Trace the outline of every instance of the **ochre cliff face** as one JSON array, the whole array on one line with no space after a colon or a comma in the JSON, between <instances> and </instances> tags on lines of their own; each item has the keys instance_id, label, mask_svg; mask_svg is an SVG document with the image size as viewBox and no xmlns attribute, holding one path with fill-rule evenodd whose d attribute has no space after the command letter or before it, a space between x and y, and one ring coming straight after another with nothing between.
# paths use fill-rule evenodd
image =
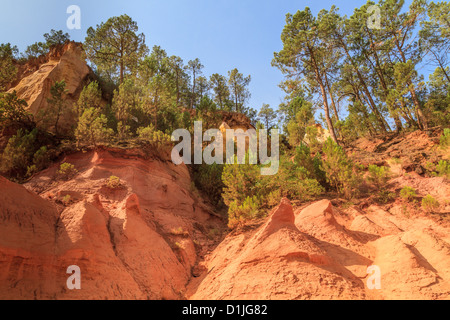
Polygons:
<instances>
[{"instance_id":1,"label":"ochre cliff face","mask_svg":"<svg viewBox=\"0 0 450 320\"><path fill-rule=\"evenodd\" d=\"M66 85L67 94L65 98L66 102L69 107L76 101L87 79L92 73L86 62L81 44L73 42L67 42L64 46L56 47L46 56L30 62L31 65L26 65L19 68L18 83L12 88L8 92L16 91L19 98L23 99L27 102L29 111L35 116L41 111L46 109L48 105L47 99L51 98L50 89L53 84L57 81L65 81ZM62 127L70 125L73 121L67 114L61 121Z\"/></svg>"},{"instance_id":2,"label":"ochre cliff face","mask_svg":"<svg viewBox=\"0 0 450 320\"><path fill-rule=\"evenodd\" d=\"M101 150L69 155L64 161L74 164L79 173L69 181L57 180L57 165L35 176L26 188L39 192L39 196L20 186L0 177L0 299L182 299L187 285L199 259L213 242L208 237L208 230L216 229L223 225L217 217L209 213L207 207L191 194L191 183L187 168L156 160L146 159L129 151L121 156L113 151ZM81 268L81 290L68 290L66 269L73 264ZM122 187L115 190L106 187L106 181L112 174L121 178ZM61 202L69 194L71 202L63 206Z\"/></svg>"}]
</instances>

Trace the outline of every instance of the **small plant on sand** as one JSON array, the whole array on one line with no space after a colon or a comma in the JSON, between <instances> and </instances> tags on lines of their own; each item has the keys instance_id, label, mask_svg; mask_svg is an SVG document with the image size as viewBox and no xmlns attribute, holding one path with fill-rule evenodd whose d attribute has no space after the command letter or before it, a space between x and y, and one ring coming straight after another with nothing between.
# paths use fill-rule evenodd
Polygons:
<instances>
[{"instance_id":1,"label":"small plant on sand","mask_svg":"<svg viewBox=\"0 0 450 320\"><path fill-rule=\"evenodd\" d=\"M433 212L437 209L438 209L440 205L438 201L433 197L430 195L428 195L422 199L422 207L425 211L429 213Z\"/></svg>"},{"instance_id":2,"label":"small plant on sand","mask_svg":"<svg viewBox=\"0 0 450 320\"><path fill-rule=\"evenodd\" d=\"M71 202L71 200L72 200L70 195L67 195L63 197L62 202L64 206L69 206Z\"/></svg>"},{"instance_id":3,"label":"small plant on sand","mask_svg":"<svg viewBox=\"0 0 450 320\"><path fill-rule=\"evenodd\" d=\"M404 200L411 201L415 199L417 195L416 192L416 190L414 188L407 186L400 191L400 195Z\"/></svg>"},{"instance_id":4,"label":"small plant on sand","mask_svg":"<svg viewBox=\"0 0 450 320\"><path fill-rule=\"evenodd\" d=\"M389 158L388 163L392 165L397 164L401 164L404 162L399 158L394 157L390 159Z\"/></svg>"},{"instance_id":5,"label":"small plant on sand","mask_svg":"<svg viewBox=\"0 0 450 320\"><path fill-rule=\"evenodd\" d=\"M108 179L107 183L107 187L111 189L117 189L121 187L121 185L120 178L116 176L110 176Z\"/></svg>"},{"instance_id":6,"label":"small plant on sand","mask_svg":"<svg viewBox=\"0 0 450 320\"><path fill-rule=\"evenodd\" d=\"M188 237L189 236L189 232L182 229L184 228L180 227L178 228L172 228L170 232L173 235L177 236L181 236Z\"/></svg>"},{"instance_id":7,"label":"small plant on sand","mask_svg":"<svg viewBox=\"0 0 450 320\"><path fill-rule=\"evenodd\" d=\"M185 248L185 247L182 243L178 242L174 242L176 243L174 244L176 248L180 250L184 250Z\"/></svg>"},{"instance_id":8,"label":"small plant on sand","mask_svg":"<svg viewBox=\"0 0 450 320\"><path fill-rule=\"evenodd\" d=\"M78 171L77 170L73 164L67 163L62 163L59 168L58 173L59 174L65 179L69 179L75 175L76 175Z\"/></svg>"}]
</instances>

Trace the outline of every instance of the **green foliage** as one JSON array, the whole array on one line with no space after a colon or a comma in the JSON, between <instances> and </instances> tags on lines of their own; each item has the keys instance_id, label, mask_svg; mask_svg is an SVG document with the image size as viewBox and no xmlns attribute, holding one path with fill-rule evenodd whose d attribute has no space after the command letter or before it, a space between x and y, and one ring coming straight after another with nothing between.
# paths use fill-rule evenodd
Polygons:
<instances>
[{"instance_id":1,"label":"green foliage","mask_svg":"<svg viewBox=\"0 0 450 320\"><path fill-rule=\"evenodd\" d=\"M50 163L50 156L48 148L46 146L42 146L38 151L37 150L33 157L33 163L38 171L42 170L47 167Z\"/></svg>"},{"instance_id":2,"label":"green foliage","mask_svg":"<svg viewBox=\"0 0 450 320\"><path fill-rule=\"evenodd\" d=\"M229 79L228 82L231 94L231 99L233 102L233 111L241 113L245 113L245 105L251 95L248 89L248 87L251 81L251 77L250 75L246 77L235 68L228 72Z\"/></svg>"},{"instance_id":3,"label":"green foliage","mask_svg":"<svg viewBox=\"0 0 450 320\"><path fill-rule=\"evenodd\" d=\"M10 138L7 145L0 158L0 171L6 175L18 178L25 176L28 171L28 167L31 163L36 150L36 143L37 129L35 129L30 132L19 129L16 135Z\"/></svg>"},{"instance_id":4,"label":"green foliage","mask_svg":"<svg viewBox=\"0 0 450 320\"><path fill-rule=\"evenodd\" d=\"M263 124L265 129L268 130L272 129L274 120L276 120L277 116L275 112L270 106L269 104L263 104L262 108L261 108L259 113L258 116L259 121Z\"/></svg>"},{"instance_id":5,"label":"green foliage","mask_svg":"<svg viewBox=\"0 0 450 320\"><path fill-rule=\"evenodd\" d=\"M98 110L102 110L102 93L98 83L99 82L95 81L84 87L81 93L77 102L74 106L75 112L78 117L80 117L86 109L93 108Z\"/></svg>"},{"instance_id":6,"label":"green foliage","mask_svg":"<svg viewBox=\"0 0 450 320\"><path fill-rule=\"evenodd\" d=\"M0 92L4 91L11 82L15 79L17 72L17 68L14 64L14 57L18 52L17 47L10 46L12 45L8 43L6 44L0 44Z\"/></svg>"},{"instance_id":7,"label":"green foliage","mask_svg":"<svg viewBox=\"0 0 450 320\"><path fill-rule=\"evenodd\" d=\"M442 176L446 177L450 179L450 161L442 160L441 159L435 169L438 175L438 176Z\"/></svg>"},{"instance_id":8,"label":"green foliage","mask_svg":"<svg viewBox=\"0 0 450 320\"><path fill-rule=\"evenodd\" d=\"M319 131L319 127L314 125L315 126L310 126L306 127L305 132L306 134L304 138L304 142L308 145L312 153L317 153L321 151L322 151L323 145L319 139L320 133Z\"/></svg>"},{"instance_id":9,"label":"green foliage","mask_svg":"<svg viewBox=\"0 0 450 320\"><path fill-rule=\"evenodd\" d=\"M211 75L210 80L210 86L212 89L214 93L214 100L220 110L224 110L229 108L227 107L231 104L229 100L230 96L230 93L229 88L227 84L227 80L225 76L216 73Z\"/></svg>"},{"instance_id":10,"label":"green foliage","mask_svg":"<svg viewBox=\"0 0 450 320\"><path fill-rule=\"evenodd\" d=\"M149 143L157 150L169 149L172 145L171 138L172 137L160 131L154 129L154 128L151 124L150 126L143 128L138 128L137 134L139 139L140 139L148 143Z\"/></svg>"},{"instance_id":11,"label":"green foliage","mask_svg":"<svg viewBox=\"0 0 450 320\"><path fill-rule=\"evenodd\" d=\"M203 66L198 58L189 61L187 66L186 67L186 68L190 74L192 79L192 83L191 90L189 93L190 99L189 105L192 110L195 106L197 106L198 97L198 93L196 90L196 86L198 85L198 81L197 77L199 77L202 73L204 66Z\"/></svg>"},{"instance_id":12,"label":"green foliage","mask_svg":"<svg viewBox=\"0 0 450 320\"><path fill-rule=\"evenodd\" d=\"M427 112L431 119L433 125L445 127L449 128L450 124L450 86L448 85L450 80L450 67L443 68L437 67L434 72L434 73L429 76L429 80L428 84L429 90L429 94L425 105L427 109Z\"/></svg>"},{"instance_id":13,"label":"green foliage","mask_svg":"<svg viewBox=\"0 0 450 320\"><path fill-rule=\"evenodd\" d=\"M182 229L184 228L181 227L177 227L179 228L172 228L170 232L170 234L177 236L189 237L189 232Z\"/></svg>"},{"instance_id":14,"label":"green foliage","mask_svg":"<svg viewBox=\"0 0 450 320\"><path fill-rule=\"evenodd\" d=\"M119 121L117 124L117 137L118 141L123 141L128 140L131 136L130 126L125 125L122 121Z\"/></svg>"},{"instance_id":15,"label":"green foliage","mask_svg":"<svg viewBox=\"0 0 450 320\"><path fill-rule=\"evenodd\" d=\"M431 195L427 195L427 196L423 198L421 204L423 209L427 212L433 212L440 207L440 205L438 201L433 197Z\"/></svg>"},{"instance_id":16,"label":"green foliage","mask_svg":"<svg viewBox=\"0 0 450 320\"><path fill-rule=\"evenodd\" d=\"M174 243L175 249L181 250L185 250L186 249L184 244L180 242L176 242Z\"/></svg>"},{"instance_id":17,"label":"green foliage","mask_svg":"<svg viewBox=\"0 0 450 320\"><path fill-rule=\"evenodd\" d=\"M36 58L40 56L45 55L49 52L49 49L55 46L64 44L66 41L70 40L70 35L67 33L63 33L63 30L56 31L52 29L49 33L45 33L44 36L45 42L37 42L27 47L24 55L25 59Z\"/></svg>"},{"instance_id":18,"label":"green foliage","mask_svg":"<svg viewBox=\"0 0 450 320\"><path fill-rule=\"evenodd\" d=\"M377 194L376 201L381 204L385 204L395 200L396 196L396 194L395 193L388 190L380 190Z\"/></svg>"},{"instance_id":19,"label":"green foliage","mask_svg":"<svg viewBox=\"0 0 450 320\"><path fill-rule=\"evenodd\" d=\"M34 174L38 172L38 170L36 166L37 165L31 165L27 167L27 171L26 176L29 177L33 176Z\"/></svg>"},{"instance_id":20,"label":"green foliage","mask_svg":"<svg viewBox=\"0 0 450 320\"><path fill-rule=\"evenodd\" d=\"M378 191L382 191L386 186L389 180L391 175L390 174L389 168L382 166L381 167L374 165L370 165L368 168L369 174L367 178L368 182L374 185L374 186Z\"/></svg>"},{"instance_id":21,"label":"green foliage","mask_svg":"<svg viewBox=\"0 0 450 320\"><path fill-rule=\"evenodd\" d=\"M254 197L247 197L240 206L237 201L231 202L229 208L229 220L228 224L229 228L233 229L245 225L249 221L253 220L259 217L259 207L260 207L258 199L255 195Z\"/></svg>"},{"instance_id":22,"label":"green foliage","mask_svg":"<svg viewBox=\"0 0 450 320\"><path fill-rule=\"evenodd\" d=\"M125 140L134 135L139 127L150 125L151 118L156 116L156 112L145 109L145 104L143 88L134 81L129 79L124 81L114 93L112 108L118 122L118 126L117 129L119 140Z\"/></svg>"},{"instance_id":23,"label":"green foliage","mask_svg":"<svg viewBox=\"0 0 450 320\"><path fill-rule=\"evenodd\" d=\"M357 125L365 122L364 121L363 119L357 118L355 117L355 113L350 112L349 116L344 120L343 120L336 122L335 126L337 130L343 138L344 141L347 142L353 141L362 136L366 133L367 129L367 128L361 130L361 128Z\"/></svg>"},{"instance_id":24,"label":"green foliage","mask_svg":"<svg viewBox=\"0 0 450 320\"><path fill-rule=\"evenodd\" d=\"M72 200L71 196L70 195L66 195L66 197L65 195L61 201L62 202L64 206L69 206Z\"/></svg>"},{"instance_id":25,"label":"green foliage","mask_svg":"<svg viewBox=\"0 0 450 320\"><path fill-rule=\"evenodd\" d=\"M46 146L42 146L39 150L37 150L33 157L32 163L31 165L27 167L27 171L26 176L29 177L42 170L46 168L51 162L50 152Z\"/></svg>"},{"instance_id":26,"label":"green foliage","mask_svg":"<svg viewBox=\"0 0 450 320\"><path fill-rule=\"evenodd\" d=\"M51 97L47 99L48 105L46 109L41 111L38 115L38 123L42 129L48 131L53 130L56 136L59 136L59 129L60 122L62 118L71 115L72 109L68 107L66 100L66 84L64 80L60 81L56 81L51 87L50 91Z\"/></svg>"},{"instance_id":27,"label":"green foliage","mask_svg":"<svg viewBox=\"0 0 450 320\"><path fill-rule=\"evenodd\" d=\"M349 199L357 193L360 180L358 169L348 157L343 149L339 146L330 138L328 138L323 147L323 160L321 168L326 174L327 181L333 188L347 199Z\"/></svg>"},{"instance_id":28,"label":"green foliage","mask_svg":"<svg viewBox=\"0 0 450 320\"><path fill-rule=\"evenodd\" d=\"M100 114L100 110L93 107L88 107L90 108L85 109L79 118L77 127L75 131L75 137L79 145L92 145L97 146L98 143L106 143L110 141L113 134L113 130L107 127L108 120L104 114Z\"/></svg>"},{"instance_id":29,"label":"green foliage","mask_svg":"<svg viewBox=\"0 0 450 320\"><path fill-rule=\"evenodd\" d=\"M28 126L32 123L32 114L25 110L27 104L24 99L19 99L15 91L12 93L0 93L0 128L5 128L16 124Z\"/></svg>"},{"instance_id":30,"label":"green foliage","mask_svg":"<svg viewBox=\"0 0 450 320\"><path fill-rule=\"evenodd\" d=\"M400 194L401 198L402 198L405 200L410 201L414 200L417 196L416 191L414 188L407 186L402 189L401 188Z\"/></svg>"},{"instance_id":31,"label":"green foliage","mask_svg":"<svg viewBox=\"0 0 450 320\"><path fill-rule=\"evenodd\" d=\"M107 187L114 190L115 189L117 189L121 187L121 182L119 177L115 176L110 176L108 179L107 183Z\"/></svg>"},{"instance_id":32,"label":"green foliage","mask_svg":"<svg viewBox=\"0 0 450 320\"><path fill-rule=\"evenodd\" d=\"M254 165L246 164L239 165L235 164L226 164L223 170L222 180L225 186L223 195L224 203L229 207L234 201L238 206L243 204L244 200L248 197L260 196L258 180L260 179L260 172L258 166Z\"/></svg>"},{"instance_id":33,"label":"green foliage","mask_svg":"<svg viewBox=\"0 0 450 320\"><path fill-rule=\"evenodd\" d=\"M208 165L204 164L196 166L194 169L194 173L193 177L196 187L203 192L203 194L207 195L210 200L214 205L219 206L223 204L222 196L224 185L222 181L222 177L224 166L219 164L213 163L212 165Z\"/></svg>"},{"instance_id":34,"label":"green foliage","mask_svg":"<svg viewBox=\"0 0 450 320\"><path fill-rule=\"evenodd\" d=\"M122 16L109 18L106 23L102 23L95 28L90 27L87 31L87 36L84 43L84 47L88 58L97 66L97 70L101 75L109 78L113 81L120 84L125 80L125 76L137 70L139 60L144 57L148 50L145 44L145 38L144 34L138 34L138 24L127 15L120 15Z\"/></svg>"},{"instance_id":35,"label":"green foliage","mask_svg":"<svg viewBox=\"0 0 450 320\"><path fill-rule=\"evenodd\" d=\"M289 143L293 146L297 146L303 143L308 126L314 119L312 104L306 102L301 98L298 97L291 101L291 105L299 104L299 106L290 106L295 108L296 116L288 122L286 128L289 138Z\"/></svg>"},{"instance_id":36,"label":"green foliage","mask_svg":"<svg viewBox=\"0 0 450 320\"><path fill-rule=\"evenodd\" d=\"M57 31L52 29L49 33L45 33L44 36L45 42L47 47L51 48L51 47L64 44L66 41L70 40L70 35L67 33L63 33L62 29Z\"/></svg>"},{"instance_id":37,"label":"green foliage","mask_svg":"<svg viewBox=\"0 0 450 320\"><path fill-rule=\"evenodd\" d=\"M318 152L313 158L311 155L311 151L309 147L303 144L296 148L295 158L295 162L298 166L297 170L300 178L302 179L307 178L311 179L315 179L323 185L326 185L326 177L325 172L321 170L322 163L320 154Z\"/></svg>"},{"instance_id":38,"label":"green foliage","mask_svg":"<svg viewBox=\"0 0 450 320\"><path fill-rule=\"evenodd\" d=\"M441 148L446 149L444 148L450 147L450 128L445 128L443 133L441 137L440 138L440 144Z\"/></svg>"},{"instance_id":39,"label":"green foliage","mask_svg":"<svg viewBox=\"0 0 450 320\"><path fill-rule=\"evenodd\" d=\"M60 165L58 172L58 173L62 178L67 180L71 178L78 173L78 171L73 164L67 163L65 162Z\"/></svg>"},{"instance_id":40,"label":"green foliage","mask_svg":"<svg viewBox=\"0 0 450 320\"><path fill-rule=\"evenodd\" d=\"M30 59L39 57L47 54L48 52L48 48L44 42L37 42L27 47L23 55L25 59Z\"/></svg>"},{"instance_id":41,"label":"green foliage","mask_svg":"<svg viewBox=\"0 0 450 320\"><path fill-rule=\"evenodd\" d=\"M206 96L205 96L203 97L202 97L199 104L196 109L200 116L204 117L214 113L217 109L217 107L213 100Z\"/></svg>"},{"instance_id":42,"label":"green foliage","mask_svg":"<svg viewBox=\"0 0 450 320\"><path fill-rule=\"evenodd\" d=\"M241 212L241 207L248 198L251 198L253 204L258 203L258 212L266 212L272 207L279 204L282 198L286 197L293 200L309 201L315 199L324 192L324 187L313 177L314 173L308 176L306 169L285 156L280 157L280 165L278 173L272 176L260 176L260 165L241 164L226 164L223 170L222 179L224 184L223 195L224 202L229 208L229 217L235 220L236 212ZM319 165L314 163L314 159L310 159L312 168ZM251 219L251 215L247 215L246 221Z\"/></svg>"}]
</instances>

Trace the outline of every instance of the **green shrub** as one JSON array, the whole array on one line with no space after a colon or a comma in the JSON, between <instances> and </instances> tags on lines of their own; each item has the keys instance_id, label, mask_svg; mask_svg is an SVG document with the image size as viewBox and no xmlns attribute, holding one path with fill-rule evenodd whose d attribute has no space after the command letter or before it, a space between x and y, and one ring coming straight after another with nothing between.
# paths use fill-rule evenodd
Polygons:
<instances>
[{"instance_id":1,"label":"green shrub","mask_svg":"<svg viewBox=\"0 0 450 320\"><path fill-rule=\"evenodd\" d=\"M6 175L10 176L14 176L18 178L23 177L27 174L28 168L31 164L35 150L37 130L36 128L30 132L19 129L16 135L10 138L6 147L0 157L0 171Z\"/></svg>"},{"instance_id":2,"label":"green shrub","mask_svg":"<svg viewBox=\"0 0 450 320\"><path fill-rule=\"evenodd\" d=\"M167 149L171 148L172 144L171 140L171 136L166 134L161 131L155 130L153 126L151 125L147 127L141 127L137 129L138 138L149 143L155 148L158 150Z\"/></svg>"},{"instance_id":3,"label":"green shrub","mask_svg":"<svg viewBox=\"0 0 450 320\"><path fill-rule=\"evenodd\" d=\"M203 194L207 196L212 203L217 206L223 205L222 193L223 193L224 184L222 180L224 165L213 163L212 165L202 164L203 165L194 166L193 177L197 189L201 190Z\"/></svg>"},{"instance_id":4,"label":"green shrub","mask_svg":"<svg viewBox=\"0 0 450 320\"><path fill-rule=\"evenodd\" d=\"M283 197L280 189L278 189L268 193L270 194L266 197L267 205L270 207L274 207L278 205Z\"/></svg>"},{"instance_id":5,"label":"green shrub","mask_svg":"<svg viewBox=\"0 0 450 320\"><path fill-rule=\"evenodd\" d=\"M442 160L441 160L436 167L436 169L435 169L438 175L439 176L443 176L449 178L450 178L450 161Z\"/></svg>"},{"instance_id":6,"label":"green shrub","mask_svg":"<svg viewBox=\"0 0 450 320\"><path fill-rule=\"evenodd\" d=\"M73 164L67 163L62 163L59 168L58 173L59 174L65 179L69 179L75 175L76 175L78 171L77 170Z\"/></svg>"},{"instance_id":7,"label":"green shrub","mask_svg":"<svg viewBox=\"0 0 450 320\"><path fill-rule=\"evenodd\" d=\"M184 228L180 227L178 228L172 228L170 232L173 235L178 236L189 237L189 232L182 229Z\"/></svg>"},{"instance_id":8,"label":"green shrub","mask_svg":"<svg viewBox=\"0 0 450 320\"><path fill-rule=\"evenodd\" d=\"M106 116L100 113L100 110L92 107L84 109L78 119L78 123L77 127L75 131L75 137L79 145L90 145L97 146L98 143L106 143L111 141L113 134L113 130L107 127L108 120Z\"/></svg>"},{"instance_id":9,"label":"green shrub","mask_svg":"<svg viewBox=\"0 0 450 320\"><path fill-rule=\"evenodd\" d=\"M296 148L295 158L295 162L299 168L297 169L301 172L298 173L302 175L306 178L315 179L325 185L326 179L325 172L321 170L322 161L321 160L319 152L312 158L310 148L303 144Z\"/></svg>"},{"instance_id":10,"label":"green shrub","mask_svg":"<svg viewBox=\"0 0 450 320\"><path fill-rule=\"evenodd\" d=\"M27 167L27 171L26 176L29 177L33 176L33 175L39 171L40 170L38 170L36 165L31 165Z\"/></svg>"},{"instance_id":11,"label":"green shrub","mask_svg":"<svg viewBox=\"0 0 450 320\"><path fill-rule=\"evenodd\" d=\"M348 157L343 149L330 138L328 138L323 147L323 152L324 158L322 162L321 170L325 172L327 181L333 188L347 199L349 199L357 193L360 182L360 176L358 169Z\"/></svg>"},{"instance_id":12,"label":"green shrub","mask_svg":"<svg viewBox=\"0 0 450 320\"><path fill-rule=\"evenodd\" d=\"M422 208L427 212L432 212L439 208L440 204L439 203L435 198L430 195L428 195L422 199Z\"/></svg>"},{"instance_id":13,"label":"green shrub","mask_svg":"<svg viewBox=\"0 0 450 320\"><path fill-rule=\"evenodd\" d=\"M224 184L223 195L222 194L225 205L229 206L233 203L238 205L242 205L246 198L258 195L262 197L264 188L261 184L262 176L261 178L259 166L255 165L245 164L240 165L234 164L225 164L222 175L222 180Z\"/></svg>"},{"instance_id":14,"label":"green shrub","mask_svg":"<svg viewBox=\"0 0 450 320\"><path fill-rule=\"evenodd\" d=\"M130 140L131 132L131 127L125 124L121 121L118 121L117 126L117 139L120 141L127 141L129 138Z\"/></svg>"},{"instance_id":15,"label":"green shrub","mask_svg":"<svg viewBox=\"0 0 450 320\"><path fill-rule=\"evenodd\" d=\"M5 128L15 124L21 124L27 126L31 124L32 114L26 110L27 104L25 100L18 98L15 91L12 93L0 93L0 128Z\"/></svg>"},{"instance_id":16,"label":"green shrub","mask_svg":"<svg viewBox=\"0 0 450 320\"><path fill-rule=\"evenodd\" d=\"M181 250L185 250L185 247L182 243L178 242L174 242L176 243L174 244L176 249Z\"/></svg>"},{"instance_id":17,"label":"green shrub","mask_svg":"<svg viewBox=\"0 0 450 320\"><path fill-rule=\"evenodd\" d=\"M309 171L292 160L291 156L281 155L280 157L279 170L277 174L272 176L262 176L260 173L261 166L245 164L241 165L231 164L224 165L222 179L224 186L222 195L224 202L229 208L229 216L235 221L236 212L241 212L244 202L257 198L258 208L259 212L268 212L269 209L279 204L282 198L286 197L292 200L308 201L315 199L325 191L324 187L321 185L317 179L311 178L315 174L310 174ZM314 171L314 159L308 159L310 156L305 157L305 162L309 162Z\"/></svg>"},{"instance_id":18,"label":"green shrub","mask_svg":"<svg viewBox=\"0 0 450 320\"><path fill-rule=\"evenodd\" d=\"M324 187L315 179L305 179L298 181L298 183L297 195L296 199L300 199L304 201L309 201L315 199L320 195L324 193L325 191Z\"/></svg>"},{"instance_id":19,"label":"green shrub","mask_svg":"<svg viewBox=\"0 0 450 320\"><path fill-rule=\"evenodd\" d=\"M440 144L441 148L446 148L450 146L450 128L445 128L443 133L441 137L440 138Z\"/></svg>"},{"instance_id":20,"label":"green shrub","mask_svg":"<svg viewBox=\"0 0 450 320\"><path fill-rule=\"evenodd\" d=\"M385 204L395 200L396 196L396 194L395 193L388 190L380 190L377 195L376 200L377 202L381 204Z\"/></svg>"},{"instance_id":21,"label":"green shrub","mask_svg":"<svg viewBox=\"0 0 450 320\"><path fill-rule=\"evenodd\" d=\"M62 202L65 206L66 206L70 205L71 201L71 196L69 195L67 195L63 197Z\"/></svg>"},{"instance_id":22,"label":"green shrub","mask_svg":"<svg viewBox=\"0 0 450 320\"><path fill-rule=\"evenodd\" d=\"M417 195L416 192L416 190L414 188L407 186L400 191L400 196L405 200L411 201L415 199Z\"/></svg>"},{"instance_id":23,"label":"green shrub","mask_svg":"<svg viewBox=\"0 0 450 320\"><path fill-rule=\"evenodd\" d=\"M382 189L386 187L390 178L390 173L389 168L382 166L381 167L374 165L370 165L368 169L369 173L367 177L367 181L373 185L379 192L383 191Z\"/></svg>"},{"instance_id":24,"label":"green shrub","mask_svg":"<svg viewBox=\"0 0 450 320\"><path fill-rule=\"evenodd\" d=\"M155 130L154 126L150 124L150 125L146 127L142 127L138 128L137 133L138 137L143 140L150 141L154 140L153 139L153 135L155 131Z\"/></svg>"},{"instance_id":25,"label":"green shrub","mask_svg":"<svg viewBox=\"0 0 450 320\"><path fill-rule=\"evenodd\" d=\"M315 126L308 126L305 130L306 132L305 139L304 139L310 148L312 152L316 153L317 152L321 151L322 147L322 145L320 141L319 140L320 132L319 134L319 129Z\"/></svg>"},{"instance_id":26,"label":"green shrub","mask_svg":"<svg viewBox=\"0 0 450 320\"><path fill-rule=\"evenodd\" d=\"M249 221L250 221L259 217L259 206L260 208L259 202L256 196L252 197L247 197L244 201L242 205L238 205L237 201L233 201L230 205L229 209L228 224L229 228L233 229L237 227L245 225Z\"/></svg>"},{"instance_id":27,"label":"green shrub","mask_svg":"<svg viewBox=\"0 0 450 320\"><path fill-rule=\"evenodd\" d=\"M121 182L119 177L115 176L110 176L108 179L107 183L107 187L111 189L117 189L121 187Z\"/></svg>"},{"instance_id":28,"label":"green shrub","mask_svg":"<svg viewBox=\"0 0 450 320\"><path fill-rule=\"evenodd\" d=\"M41 170L45 168L49 165L50 161L49 151L48 150L46 146L42 146L38 151L37 150L33 157L33 164L39 169L37 170Z\"/></svg>"}]
</instances>

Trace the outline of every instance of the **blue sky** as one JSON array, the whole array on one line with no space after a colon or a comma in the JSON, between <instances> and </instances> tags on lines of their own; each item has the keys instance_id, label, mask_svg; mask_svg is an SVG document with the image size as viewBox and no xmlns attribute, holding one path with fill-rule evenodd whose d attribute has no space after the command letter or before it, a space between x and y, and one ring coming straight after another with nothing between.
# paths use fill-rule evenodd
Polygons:
<instances>
[{"instance_id":1,"label":"blue sky","mask_svg":"<svg viewBox=\"0 0 450 320\"><path fill-rule=\"evenodd\" d=\"M213 72L227 75L227 71L236 67L245 75L251 74L252 78L250 89L252 96L249 106L259 109L263 103L268 103L276 110L284 94L277 86L284 78L278 69L271 67L273 53L282 49L280 36L285 23L285 13L294 13L298 10L302 10L308 5L315 14L323 8L329 9L333 3L338 6L342 14L350 15L356 7L363 5L367 0L338 1L270 0L192 0L186 1L164 0L130 0L126 1L102 0L2 0L0 15L1 44L9 42L18 46L22 52L29 44L43 40L43 34L53 29L67 31L73 40L83 41L88 28L105 21L110 17L126 13L136 20L140 29L146 36L147 46L160 45L170 55L179 55L186 63L197 56L205 67L204 74L210 76ZM69 16L66 12L69 5L78 5L81 9L81 30L67 30L66 21Z\"/></svg>"}]
</instances>

